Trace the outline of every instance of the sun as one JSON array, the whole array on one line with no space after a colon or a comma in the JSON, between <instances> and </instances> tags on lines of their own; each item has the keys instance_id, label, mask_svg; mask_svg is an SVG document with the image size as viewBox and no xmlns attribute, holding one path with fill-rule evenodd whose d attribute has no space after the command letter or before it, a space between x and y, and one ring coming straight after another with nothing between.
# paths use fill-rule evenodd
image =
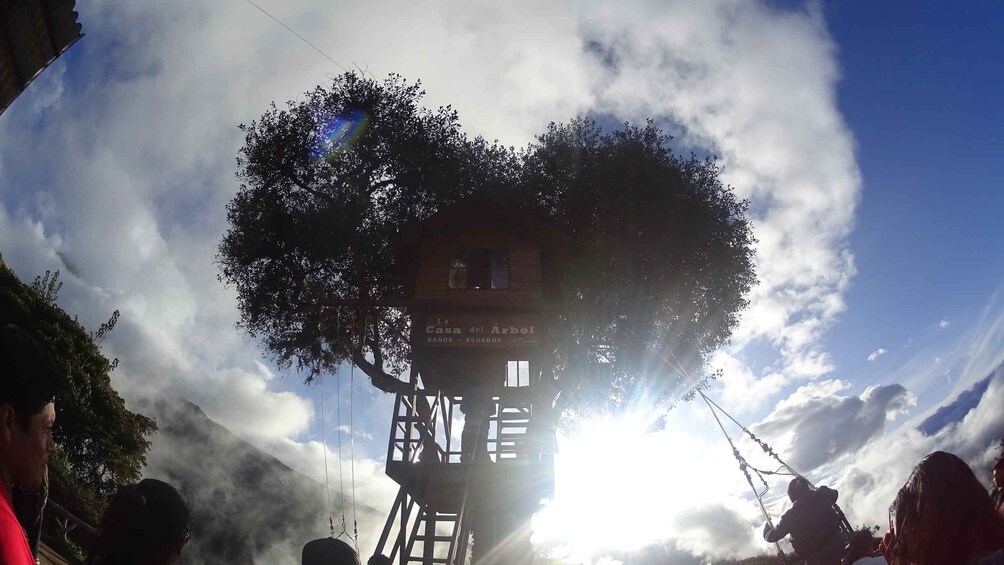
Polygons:
<instances>
[{"instance_id":1,"label":"sun","mask_svg":"<svg viewBox=\"0 0 1004 565\"><path fill-rule=\"evenodd\" d=\"M676 407L671 413L666 429L652 430L653 410L630 410L620 415L600 417L580 422L572 433L559 436L555 467L555 496L534 519L534 543L542 553L566 563L591 563L611 550L627 552L668 541L696 554L715 550L712 529L715 516L735 515L742 521L735 542L740 545L753 538L756 528L762 523L727 444L714 435L713 423L697 406Z\"/></svg>"},{"instance_id":2,"label":"sun","mask_svg":"<svg viewBox=\"0 0 1004 565\"><path fill-rule=\"evenodd\" d=\"M565 546L574 553L586 555L600 549L625 550L639 548L668 536L666 499L672 498L677 508L697 502L697 495L684 486L692 479L693 467L682 460L672 443L673 432L650 433L651 419L637 414L629 414L617 417L603 417L584 423L574 435L559 438L559 450L555 462L555 498L535 520L535 536L542 544Z\"/></svg>"}]
</instances>

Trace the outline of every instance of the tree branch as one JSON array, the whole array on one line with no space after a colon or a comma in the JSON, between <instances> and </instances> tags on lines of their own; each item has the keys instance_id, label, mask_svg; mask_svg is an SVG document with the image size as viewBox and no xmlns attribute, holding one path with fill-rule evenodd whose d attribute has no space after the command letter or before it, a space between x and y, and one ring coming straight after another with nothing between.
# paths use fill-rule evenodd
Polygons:
<instances>
[{"instance_id":1,"label":"tree branch","mask_svg":"<svg viewBox=\"0 0 1004 565\"><path fill-rule=\"evenodd\" d=\"M374 364L368 361L362 353L361 349L357 349L352 355L353 362L366 374L370 377L373 386L385 392L396 394L406 394L412 392L413 388L409 384L399 380L388 374Z\"/></svg>"},{"instance_id":2,"label":"tree branch","mask_svg":"<svg viewBox=\"0 0 1004 565\"><path fill-rule=\"evenodd\" d=\"M392 177L378 182L373 184L366 190L367 196L371 196L375 192L380 189L395 183L399 181L396 177Z\"/></svg>"},{"instance_id":3,"label":"tree branch","mask_svg":"<svg viewBox=\"0 0 1004 565\"><path fill-rule=\"evenodd\" d=\"M315 197L323 200L329 204L335 206L339 205L334 198L322 192L312 188L298 178L292 170L286 171L289 180L297 187L307 192Z\"/></svg>"}]
</instances>

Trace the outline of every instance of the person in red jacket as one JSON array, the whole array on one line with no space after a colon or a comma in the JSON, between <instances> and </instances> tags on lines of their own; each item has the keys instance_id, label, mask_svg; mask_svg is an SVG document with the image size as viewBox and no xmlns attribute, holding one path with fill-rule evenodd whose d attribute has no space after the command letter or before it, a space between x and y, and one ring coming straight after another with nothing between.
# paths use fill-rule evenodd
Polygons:
<instances>
[{"instance_id":1,"label":"person in red jacket","mask_svg":"<svg viewBox=\"0 0 1004 565\"><path fill-rule=\"evenodd\" d=\"M781 518L775 527L765 524L763 535L766 541L773 543L790 534L792 546L797 556L808 565L839 565L844 551L844 541L840 526L840 518L833 506L836 502L838 495L837 491L824 486L814 490L804 477L797 477L789 483L788 495L793 505Z\"/></svg>"},{"instance_id":2,"label":"person in red jacket","mask_svg":"<svg viewBox=\"0 0 1004 565\"><path fill-rule=\"evenodd\" d=\"M48 457L54 448L51 432L55 421L54 396L61 380L59 370L46 350L22 328L9 324L0 328L0 479L0 565L35 565L25 532L18 520L12 506L12 488L38 489L43 483Z\"/></svg>"}]
</instances>

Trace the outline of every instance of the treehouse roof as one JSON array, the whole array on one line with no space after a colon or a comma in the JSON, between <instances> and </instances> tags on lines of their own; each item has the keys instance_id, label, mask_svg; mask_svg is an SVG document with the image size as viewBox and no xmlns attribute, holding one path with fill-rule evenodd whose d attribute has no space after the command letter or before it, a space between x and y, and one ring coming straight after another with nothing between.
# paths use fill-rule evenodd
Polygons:
<instances>
[{"instance_id":1,"label":"treehouse roof","mask_svg":"<svg viewBox=\"0 0 1004 565\"><path fill-rule=\"evenodd\" d=\"M0 0L0 46L6 45L8 49L0 48L0 114L4 111L38 74L81 37L81 26L77 20L78 14L74 10L75 0Z\"/></svg>"}]
</instances>

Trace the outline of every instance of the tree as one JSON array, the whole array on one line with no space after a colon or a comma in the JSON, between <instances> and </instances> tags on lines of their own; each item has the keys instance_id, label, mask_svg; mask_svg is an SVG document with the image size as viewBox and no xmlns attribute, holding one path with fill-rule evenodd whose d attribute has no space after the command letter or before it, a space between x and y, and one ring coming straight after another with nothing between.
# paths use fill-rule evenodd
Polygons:
<instances>
[{"instance_id":1,"label":"tree","mask_svg":"<svg viewBox=\"0 0 1004 565\"><path fill-rule=\"evenodd\" d=\"M402 310L384 309L362 337L363 313L340 320L321 315L315 307L320 300L336 298L371 299L400 298L403 288L394 259L394 237L401 227L475 192L475 188L506 184L517 167L513 153L480 139L469 140L460 132L457 113L447 106L432 112L418 105L425 92L394 74L381 83L348 72L336 78L329 88L319 87L282 111L273 106L257 122L240 126L247 136L237 164L241 188L228 206L229 229L219 247L220 279L236 287L244 330L255 337L285 365L296 364L310 382L319 371L333 368L349 357L365 370L376 387L389 392L403 390L402 383L388 373L401 369L408 359L408 320Z\"/></svg>"},{"instance_id":2,"label":"tree","mask_svg":"<svg viewBox=\"0 0 1004 565\"><path fill-rule=\"evenodd\" d=\"M730 188L721 183L715 159L681 158L670 151L670 139L650 121L642 128L626 124L619 130L605 134L592 119L578 119L566 124L553 124L523 154L519 189L526 207L551 220L571 241L561 314L556 336L559 342L559 380L572 405L615 406L643 396L653 400L688 397L706 381L706 357L726 342L748 302L745 295L756 281L753 265L753 234L746 215L748 202L737 200Z\"/></svg>"},{"instance_id":3,"label":"tree","mask_svg":"<svg viewBox=\"0 0 1004 565\"><path fill-rule=\"evenodd\" d=\"M361 307L333 319L316 306L332 299L370 301L404 298L393 242L400 229L468 196L486 194L511 201L554 224L569 237L571 261L560 291L561 312L553 337L560 347L555 368L563 402L596 406L624 403L641 389L655 399L671 398L703 382L706 354L725 343L746 303L745 295L755 281L752 259L753 238L744 203L720 182L716 161L676 157L668 147L670 139L651 123L606 134L590 119L577 119L566 125L554 124L530 146L520 151L464 136L456 112L448 107L432 111L420 107L423 91L394 74L381 83L348 72L281 111L272 106L259 120L241 128L247 136L238 161L239 191L228 206L229 229L219 247L220 279L236 287L243 327L283 364L305 370L306 381L350 358L384 391L404 390L403 383L392 376L407 364L409 321L403 309Z\"/></svg>"},{"instance_id":4,"label":"tree","mask_svg":"<svg viewBox=\"0 0 1004 565\"><path fill-rule=\"evenodd\" d=\"M113 328L118 317L118 311L94 333L89 333L55 303L60 286L57 273L47 273L29 285L23 284L0 258L0 322L16 324L32 334L47 347L66 376L57 400L57 418L53 434L58 449L50 458L49 472L52 497L76 515L96 524L106 499L121 486L139 480L150 443L147 437L156 431L156 423L151 419L127 410L122 399L111 385L109 374L117 364L117 360L110 361L100 352L99 342Z\"/></svg>"}]
</instances>

